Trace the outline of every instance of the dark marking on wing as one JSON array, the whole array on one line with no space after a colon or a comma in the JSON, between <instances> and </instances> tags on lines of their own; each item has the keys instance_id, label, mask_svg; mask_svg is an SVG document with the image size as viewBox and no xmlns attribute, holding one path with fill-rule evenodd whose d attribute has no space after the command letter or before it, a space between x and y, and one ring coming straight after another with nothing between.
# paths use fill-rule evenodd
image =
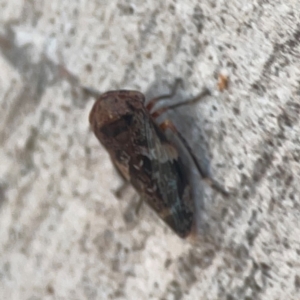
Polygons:
<instances>
[{"instance_id":1,"label":"dark marking on wing","mask_svg":"<svg viewBox=\"0 0 300 300\"><path fill-rule=\"evenodd\" d=\"M108 137L114 138L120 134L128 130L128 128L131 124L132 120L132 115L124 115L119 119L113 122L103 126L102 125L101 132Z\"/></svg>"}]
</instances>

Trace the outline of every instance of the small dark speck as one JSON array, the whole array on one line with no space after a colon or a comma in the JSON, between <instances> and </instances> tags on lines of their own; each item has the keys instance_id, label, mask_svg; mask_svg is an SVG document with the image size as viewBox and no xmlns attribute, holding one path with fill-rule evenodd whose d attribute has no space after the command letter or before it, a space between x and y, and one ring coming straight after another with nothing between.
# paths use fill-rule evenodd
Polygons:
<instances>
[{"instance_id":1,"label":"small dark speck","mask_svg":"<svg viewBox=\"0 0 300 300\"><path fill-rule=\"evenodd\" d=\"M166 260L164 265L166 269L171 265L172 261L171 259L168 259Z\"/></svg>"},{"instance_id":2,"label":"small dark speck","mask_svg":"<svg viewBox=\"0 0 300 300\"><path fill-rule=\"evenodd\" d=\"M54 294L54 289L52 285L48 285L47 288L47 292L52 295Z\"/></svg>"},{"instance_id":3,"label":"small dark speck","mask_svg":"<svg viewBox=\"0 0 300 300\"><path fill-rule=\"evenodd\" d=\"M170 6L169 4L169 10L171 14L175 14L175 7L172 3Z\"/></svg>"},{"instance_id":4,"label":"small dark speck","mask_svg":"<svg viewBox=\"0 0 300 300\"><path fill-rule=\"evenodd\" d=\"M197 29L198 33L201 33L203 29L204 25L205 18L202 9L198 6L196 6L194 10L193 19L194 19L194 23Z\"/></svg>"},{"instance_id":5,"label":"small dark speck","mask_svg":"<svg viewBox=\"0 0 300 300\"><path fill-rule=\"evenodd\" d=\"M151 52L147 52L145 55L147 59L151 59L152 57L152 53Z\"/></svg>"},{"instance_id":6,"label":"small dark speck","mask_svg":"<svg viewBox=\"0 0 300 300\"><path fill-rule=\"evenodd\" d=\"M258 120L258 124L262 127L264 126L264 119L263 118L259 118Z\"/></svg>"},{"instance_id":7,"label":"small dark speck","mask_svg":"<svg viewBox=\"0 0 300 300\"><path fill-rule=\"evenodd\" d=\"M287 176L289 177L285 180L285 184L288 186L292 183L293 179L293 175L289 175L291 176Z\"/></svg>"},{"instance_id":8,"label":"small dark speck","mask_svg":"<svg viewBox=\"0 0 300 300\"><path fill-rule=\"evenodd\" d=\"M246 237L249 245L252 246L253 246L255 238L256 238L256 233L252 232L250 232L250 231L246 233Z\"/></svg>"},{"instance_id":9,"label":"small dark speck","mask_svg":"<svg viewBox=\"0 0 300 300\"><path fill-rule=\"evenodd\" d=\"M235 108L234 106L233 111L235 115L240 115L240 109L236 107Z\"/></svg>"},{"instance_id":10,"label":"small dark speck","mask_svg":"<svg viewBox=\"0 0 300 300\"><path fill-rule=\"evenodd\" d=\"M71 28L71 29L69 33L72 37L73 36L76 34L76 28Z\"/></svg>"},{"instance_id":11,"label":"small dark speck","mask_svg":"<svg viewBox=\"0 0 300 300\"><path fill-rule=\"evenodd\" d=\"M261 263L260 266L261 269L263 274L266 275L267 275L271 268L270 266L265 263Z\"/></svg>"},{"instance_id":12,"label":"small dark speck","mask_svg":"<svg viewBox=\"0 0 300 300\"><path fill-rule=\"evenodd\" d=\"M285 154L282 158L283 161L287 163L289 162L289 157L286 155Z\"/></svg>"},{"instance_id":13,"label":"small dark speck","mask_svg":"<svg viewBox=\"0 0 300 300\"><path fill-rule=\"evenodd\" d=\"M235 300L235 298L231 295L227 295L226 300Z\"/></svg>"},{"instance_id":14,"label":"small dark speck","mask_svg":"<svg viewBox=\"0 0 300 300\"><path fill-rule=\"evenodd\" d=\"M222 211L221 215L222 217L223 220L227 215L228 213L228 208L223 208Z\"/></svg>"},{"instance_id":15,"label":"small dark speck","mask_svg":"<svg viewBox=\"0 0 300 300\"><path fill-rule=\"evenodd\" d=\"M212 107L214 111L217 111L218 110L216 106L214 104Z\"/></svg>"},{"instance_id":16,"label":"small dark speck","mask_svg":"<svg viewBox=\"0 0 300 300\"><path fill-rule=\"evenodd\" d=\"M6 189L6 185L4 183L0 182L0 205L3 203L6 197L5 195Z\"/></svg>"},{"instance_id":17,"label":"small dark speck","mask_svg":"<svg viewBox=\"0 0 300 300\"><path fill-rule=\"evenodd\" d=\"M295 287L298 291L300 288L300 276L298 275L296 275L295 278L294 285L295 283Z\"/></svg>"},{"instance_id":18,"label":"small dark speck","mask_svg":"<svg viewBox=\"0 0 300 300\"><path fill-rule=\"evenodd\" d=\"M249 197L249 192L250 191L246 190L242 193L242 195L244 199L248 199Z\"/></svg>"},{"instance_id":19,"label":"small dark speck","mask_svg":"<svg viewBox=\"0 0 300 300\"><path fill-rule=\"evenodd\" d=\"M290 249L290 246L287 240L284 240L283 245L286 249Z\"/></svg>"},{"instance_id":20,"label":"small dark speck","mask_svg":"<svg viewBox=\"0 0 300 300\"><path fill-rule=\"evenodd\" d=\"M78 13L78 9L74 9L73 14L75 17L78 16L79 12Z\"/></svg>"},{"instance_id":21,"label":"small dark speck","mask_svg":"<svg viewBox=\"0 0 300 300\"><path fill-rule=\"evenodd\" d=\"M87 72L91 72L92 70L92 65L90 64L86 64L85 68Z\"/></svg>"},{"instance_id":22,"label":"small dark speck","mask_svg":"<svg viewBox=\"0 0 300 300\"><path fill-rule=\"evenodd\" d=\"M133 12L135 12L133 7L130 5L128 5L118 4L118 8L120 12L121 15L131 15L135 13Z\"/></svg>"},{"instance_id":23,"label":"small dark speck","mask_svg":"<svg viewBox=\"0 0 300 300\"><path fill-rule=\"evenodd\" d=\"M242 170L244 168L244 164L243 163L239 163L237 167L238 167L239 170Z\"/></svg>"}]
</instances>

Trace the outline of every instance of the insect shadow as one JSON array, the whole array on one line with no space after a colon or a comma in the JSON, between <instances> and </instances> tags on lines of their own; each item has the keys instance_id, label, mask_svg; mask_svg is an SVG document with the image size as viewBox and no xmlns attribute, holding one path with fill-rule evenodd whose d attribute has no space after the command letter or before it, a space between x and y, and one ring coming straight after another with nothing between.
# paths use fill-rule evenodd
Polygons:
<instances>
[{"instance_id":1,"label":"insect shadow","mask_svg":"<svg viewBox=\"0 0 300 300\"><path fill-rule=\"evenodd\" d=\"M210 149L204 129L204 119L199 112L198 103L204 101L209 101L211 95L210 91L205 87L200 88L198 93L194 95L187 94L183 81L177 77L171 84L165 81L160 80L154 81L145 93L146 103L158 97L160 99L157 103L155 110L164 112L156 119L157 123L165 122L166 119L173 123L177 132L166 132L169 139L174 142L178 148L181 157L187 167L189 179L193 188L193 197L195 204L197 223L197 235L211 240L215 234L215 229L219 220L213 220L208 208L212 197L206 197L207 188L205 186L206 182L215 190L227 197L231 194L213 176L211 169Z\"/></svg>"}]
</instances>

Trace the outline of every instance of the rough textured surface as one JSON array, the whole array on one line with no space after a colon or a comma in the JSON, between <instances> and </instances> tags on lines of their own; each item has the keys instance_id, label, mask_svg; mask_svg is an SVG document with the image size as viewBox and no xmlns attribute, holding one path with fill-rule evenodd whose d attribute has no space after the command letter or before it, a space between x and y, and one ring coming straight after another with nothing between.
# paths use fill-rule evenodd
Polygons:
<instances>
[{"instance_id":1,"label":"rough textured surface","mask_svg":"<svg viewBox=\"0 0 300 300\"><path fill-rule=\"evenodd\" d=\"M300 103L300 1L195 0L175 1L80 1L36 1L0 0L1 15L0 42L0 159L0 299L216 299L239 300L276 299L300 299ZM121 201L112 194L121 184L106 153L88 129L88 114L93 102L79 91L80 83L103 91L120 88L136 89L154 95L168 91L177 76L186 83L180 94L187 98L196 94L207 85L214 95L191 107L181 107L174 115L179 127L188 138L199 157L202 152L202 128L207 138L213 175L228 186L237 189L237 194L226 200L206 186L206 207L211 227L202 233L212 240L193 245L180 240L143 205L139 218L133 217L135 199L133 190L127 191ZM217 88L217 77L221 71L229 75L229 88L220 93Z\"/></svg>"}]
</instances>

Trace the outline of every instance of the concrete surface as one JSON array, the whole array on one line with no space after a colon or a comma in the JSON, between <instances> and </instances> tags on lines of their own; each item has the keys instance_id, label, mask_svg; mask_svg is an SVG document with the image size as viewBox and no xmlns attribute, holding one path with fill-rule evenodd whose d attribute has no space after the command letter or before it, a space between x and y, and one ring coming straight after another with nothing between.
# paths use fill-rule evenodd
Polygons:
<instances>
[{"instance_id":1,"label":"concrete surface","mask_svg":"<svg viewBox=\"0 0 300 300\"><path fill-rule=\"evenodd\" d=\"M104 1L38 1L0 0L0 145L0 299L203 299L250 300L265 299L300 299L300 80L300 1L193 0L177 1ZM213 95L192 106L179 108L174 114L179 127L187 137L199 157L207 148L213 175L228 188L235 188L238 192L227 200L205 185L206 213L210 221L210 227L196 246L180 240L144 205L137 219L133 214L136 198L132 190L126 191L122 199L117 199L113 193L122 183L112 166L107 154L89 130L88 117L93 101L80 92L80 83L103 91L121 88L135 89L156 95L169 90L176 77L183 78L184 88L179 92L185 97L195 96L205 85L212 90ZM228 90L219 91L217 87L218 74L227 73L229 80ZM203 133L208 147L203 147Z\"/></svg>"}]
</instances>

